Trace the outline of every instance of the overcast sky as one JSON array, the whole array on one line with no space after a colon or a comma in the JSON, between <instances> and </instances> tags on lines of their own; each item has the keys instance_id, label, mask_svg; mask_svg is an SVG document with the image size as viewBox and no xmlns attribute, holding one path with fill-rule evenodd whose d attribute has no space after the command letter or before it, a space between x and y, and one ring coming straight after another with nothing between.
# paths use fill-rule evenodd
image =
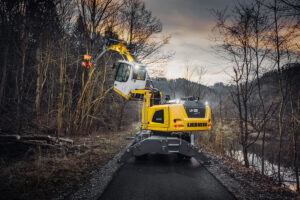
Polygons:
<instances>
[{"instance_id":1,"label":"overcast sky","mask_svg":"<svg viewBox=\"0 0 300 200\"><path fill-rule=\"evenodd\" d=\"M172 78L183 77L185 73L184 70L184 65L187 59L195 66L201 66L205 68L206 72L203 78L203 84L212 85L217 82L228 82L229 78L228 74L230 71L229 63L225 60L220 58L211 48L215 43L210 40L211 36L211 30L215 23L214 17L210 13L210 9L220 9L232 6L235 0L145 0L147 8L152 11L153 16L155 16L160 19L163 25L163 34L167 34L172 36L170 43L164 47L165 51L171 50L175 52L174 58L168 62L166 74L167 78Z\"/></svg>"}]
</instances>

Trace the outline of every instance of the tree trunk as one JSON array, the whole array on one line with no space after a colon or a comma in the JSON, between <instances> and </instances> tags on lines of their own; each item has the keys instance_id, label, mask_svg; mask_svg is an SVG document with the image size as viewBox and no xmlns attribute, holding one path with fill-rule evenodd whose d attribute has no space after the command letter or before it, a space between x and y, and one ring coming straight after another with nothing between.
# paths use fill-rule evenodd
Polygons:
<instances>
[{"instance_id":1,"label":"tree trunk","mask_svg":"<svg viewBox=\"0 0 300 200\"><path fill-rule=\"evenodd\" d=\"M248 152L248 150L245 144L243 147L243 154L244 162L246 167L249 168Z\"/></svg>"},{"instance_id":2,"label":"tree trunk","mask_svg":"<svg viewBox=\"0 0 300 200\"><path fill-rule=\"evenodd\" d=\"M299 176L299 168L297 164L298 161L297 146L298 132L295 132L296 136L295 134L294 141L294 164L295 168L296 182L297 185L296 186L298 193L300 193ZM298 113L300 113L300 92L299 90L298 97ZM299 127L298 128L299 130Z\"/></svg>"},{"instance_id":3,"label":"tree trunk","mask_svg":"<svg viewBox=\"0 0 300 200\"><path fill-rule=\"evenodd\" d=\"M133 30L134 18L135 12L132 4L131 10L130 25L130 31L129 29L130 32L129 45L132 45L133 34Z\"/></svg>"},{"instance_id":4,"label":"tree trunk","mask_svg":"<svg viewBox=\"0 0 300 200\"><path fill-rule=\"evenodd\" d=\"M258 36L256 36L256 49L255 53L256 59L256 73L257 81L258 93L262 108L263 119L263 123L261 129L260 127L260 132L262 128L263 134L262 139L261 156L261 172L264 176L264 172L265 162L264 164L265 158L264 154L265 148L265 142L266 124L266 116L267 118L265 107L264 100L261 93L261 84L259 75L259 71L260 65L258 52L259 46Z\"/></svg>"},{"instance_id":5,"label":"tree trunk","mask_svg":"<svg viewBox=\"0 0 300 200\"><path fill-rule=\"evenodd\" d=\"M3 102L3 99L5 87L6 82L7 64L8 56L9 46L7 43L4 49L2 59L3 59L2 64L2 75L1 79L0 94L0 104L4 103Z\"/></svg>"},{"instance_id":6,"label":"tree trunk","mask_svg":"<svg viewBox=\"0 0 300 200\"><path fill-rule=\"evenodd\" d=\"M41 47L39 46L36 51L36 69L37 73L36 88L35 106L36 118L38 125L40 122L40 106L41 90L40 91L41 86L42 78L40 58L41 54Z\"/></svg>"},{"instance_id":7,"label":"tree trunk","mask_svg":"<svg viewBox=\"0 0 300 200\"><path fill-rule=\"evenodd\" d=\"M60 54L62 54L60 58L60 66L59 83L59 97L58 101L57 118L57 137L59 137L61 136L62 122L63 103L64 101L64 81L63 83L64 77L64 62L63 53Z\"/></svg>"},{"instance_id":8,"label":"tree trunk","mask_svg":"<svg viewBox=\"0 0 300 200\"><path fill-rule=\"evenodd\" d=\"M245 141L245 134L243 118L242 113L242 108L240 95L241 95L240 89L240 85L239 85L238 81L237 81L236 82L237 92L236 96L237 96L238 109L239 113L239 117L240 133L241 137L240 139L242 146L243 150L243 154L244 162L246 167L249 167L249 163L247 155L247 149ZM238 80L237 75L236 73L236 80L237 80Z\"/></svg>"},{"instance_id":9,"label":"tree trunk","mask_svg":"<svg viewBox=\"0 0 300 200\"><path fill-rule=\"evenodd\" d=\"M124 102L121 108L121 109L118 125L118 130L121 130L122 121L125 109L126 105L128 101L127 101L125 102Z\"/></svg>"},{"instance_id":10,"label":"tree trunk","mask_svg":"<svg viewBox=\"0 0 300 200\"><path fill-rule=\"evenodd\" d=\"M282 89L282 85L281 81L279 81L280 89L281 98L280 107L278 115L279 134L279 139L278 156L278 171L277 173L278 177L278 181L280 185L281 183L281 177L280 173L281 167L281 153L282 141L283 129L282 125L283 125L282 119L283 111L283 105L284 101Z\"/></svg>"},{"instance_id":11,"label":"tree trunk","mask_svg":"<svg viewBox=\"0 0 300 200\"><path fill-rule=\"evenodd\" d=\"M292 86L290 81L289 88L290 103L291 109L291 120L292 126L291 126L293 142L293 161L295 174L296 184L296 188L298 192L300 191L299 188L299 178L297 162L297 141L296 126L295 115L293 103L292 92Z\"/></svg>"},{"instance_id":12,"label":"tree trunk","mask_svg":"<svg viewBox=\"0 0 300 200\"><path fill-rule=\"evenodd\" d=\"M244 155L245 167L249 168L248 154L246 153L248 153L247 149L248 147L247 143L248 139L248 112L247 103L248 102L244 101L244 141L243 145L246 146L242 148L244 148Z\"/></svg>"},{"instance_id":13,"label":"tree trunk","mask_svg":"<svg viewBox=\"0 0 300 200\"><path fill-rule=\"evenodd\" d=\"M222 99L220 94L219 97L219 107L220 123L220 129L221 143L220 141L221 154L225 153L224 152L223 140L224 136L222 126L223 128L223 124L222 109Z\"/></svg>"},{"instance_id":14,"label":"tree trunk","mask_svg":"<svg viewBox=\"0 0 300 200\"><path fill-rule=\"evenodd\" d=\"M261 168L261 172L264 176L264 174L265 168L264 170L265 165L264 160L265 162L265 154L264 156L265 152L264 154L265 150L264 152L265 148L265 128L263 131L262 141L261 156L261 160L262 164Z\"/></svg>"},{"instance_id":15,"label":"tree trunk","mask_svg":"<svg viewBox=\"0 0 300 200\"><path fill-rule=\"evenodd\" d=\"M281 156L282 136L282 131L283 133L282 125L283 125L282 121L284 98L282 82L282 73L280 65L281 58L280 53L279 33L278 26L278 18L277 14L278 14L277 0L274 0L274 17L275 33L275 37L276 57L276 61L278 77L279 78L278 83L279 88L280 92L280 98L281 96L280 103L280 107L278 115L279 134L280 138L278 150L278 172L277 170L278 180L279 184L281 184L281 177L280 173L281 167Z\"/></svg>"},{"instance_id":16,"label":"tree trunk","mask_svg":"<svg viewBox=\"0 0 300 200\"><path fill-rule=\"evenodd\" d=\"M26 32L24 37L22 41L21 48L21 64L20 81L20 91L21 95L23 94L24 86L24 80L25 68L26 54L28 43L29 36L27 32Z\"/></svg>"},{"instance_id":17,"label":"tree trunk","mask_svg":"<svg viewBox=\"0 0 300 200\"><path fill-rule=\"evenodd\" d=\"M26 31L24 38L22 38L21 43L21 65L19 69L18 70L18 74L17 78L19 77L18 81L16 81L17 93L17 119L16 126L19 130L22 128L22 124L21 122L22 120L20 115L22 111L22 106L21 108L24 91L24 79L25 69L26 53L28 41L28 34Z\"/></svg>"}]
</instances>

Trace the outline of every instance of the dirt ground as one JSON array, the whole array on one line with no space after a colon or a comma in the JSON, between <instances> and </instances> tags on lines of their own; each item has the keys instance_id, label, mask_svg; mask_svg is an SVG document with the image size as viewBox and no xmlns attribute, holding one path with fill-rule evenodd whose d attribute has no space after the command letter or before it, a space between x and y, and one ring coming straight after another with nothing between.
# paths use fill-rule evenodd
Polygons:
<instances>
[{"instance_id":1,"label":"dirt ground","mask_svg":"<svg viewBox=\"0 0 300 200\"><path fill-rule=\"evenodd\" d=\"M131 129L118 132L96 133L93 135L82 137L71 138L74 142L71 148L66 148L62 150L52 150L40 148L25 147L19 144L6 144L1 147L2 153L0 156L0 199L51 199L68 191L75 191L81 183L89 178L91 172L96 166L103 165L125 146L128 142L125 137L134 136L136 129L131 126ZM6 154L3 153L5 149Z\"/></svg>"}]
</instances>

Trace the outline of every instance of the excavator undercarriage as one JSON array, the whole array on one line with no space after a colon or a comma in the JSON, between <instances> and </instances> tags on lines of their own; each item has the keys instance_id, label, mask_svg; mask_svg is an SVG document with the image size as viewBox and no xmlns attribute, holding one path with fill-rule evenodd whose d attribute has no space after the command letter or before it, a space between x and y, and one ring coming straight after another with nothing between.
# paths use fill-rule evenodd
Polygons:
<instances>
[{"instance_id":1,"label":"excavator undercarriage","mask_svg":"<svg viewBox=\"0 0 300 200\"><path fill-rule=\"evenodd\" d=\"M204 154L201 149L194 146L194 135L190 133L175 133L177 134L171 133L159 133L154 131L146 130L141 130L136 133L135 139L132 145L126 150L125 154L121 157L120 162L124 162L130 157L134 156L138 158L144 155L153 153L168 154L177 154L181 158L188 159L193 157L197 160L202 164L208 164L208 159Z\"/></svg>"}]
</instances>

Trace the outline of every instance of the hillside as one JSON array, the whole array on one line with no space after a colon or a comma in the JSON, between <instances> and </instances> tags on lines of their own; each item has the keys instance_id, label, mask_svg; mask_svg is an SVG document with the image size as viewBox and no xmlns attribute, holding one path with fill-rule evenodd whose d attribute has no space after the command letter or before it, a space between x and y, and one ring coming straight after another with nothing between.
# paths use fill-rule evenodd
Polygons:
<instances>
[{"instance_id":1,"label":"hillside","mask_svg":"<svg viewBox=\"0 0 300 200\"><path fill-rule=\"evenodd\" d=\"M171 99L174 99L188 96L192 96L199 97L203 101L207 101L214 107L216 107L219 101L219 95L226 99L230 96L230 92L234 91L235 85L226 85L222 82L216 83L212 86L209 87L198 83L192 82L182 78L168 80L168 79L161 77L152 79L155 88L158 88L163 94L163 98L166 95L170 95ZM279 91L278 88L278 76L276 70L265 72L260 79L261 84L261 88L263 97L269 100L277 97ZM291 64L286 66L283 72L283 78L284 88L288 87L286 83L291 83L293 89L293 93L297 93L300 87L300 64L296 63L297 64ZM253 85L257 85L257 79L253 81Z\"/></svg>"}]
</instances>

